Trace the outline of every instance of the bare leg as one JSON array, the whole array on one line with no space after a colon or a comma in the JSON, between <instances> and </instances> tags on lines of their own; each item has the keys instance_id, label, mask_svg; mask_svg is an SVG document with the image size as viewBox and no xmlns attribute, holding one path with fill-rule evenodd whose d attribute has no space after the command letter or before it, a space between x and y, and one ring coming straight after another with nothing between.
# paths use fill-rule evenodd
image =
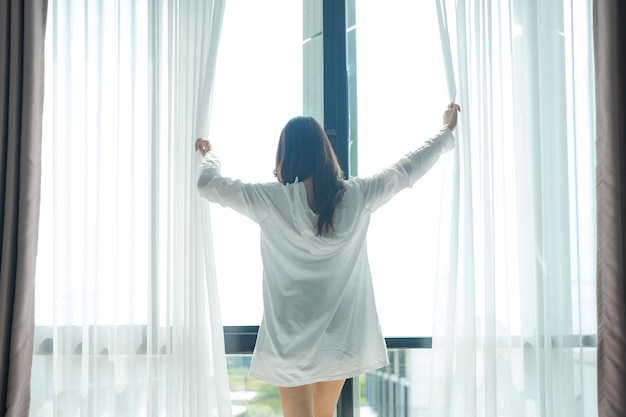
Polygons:
<instances>
[{"instance_id":1,"label":"bare leg","mask_svg":"<svg viewBox=\"0 0 626 417\"><path fill-rule=\"evenodd\" d=\"M345 379L332 381L314 383L314 413L315 417L333 417L342 388L345 382Z\"/></svg>"},{"instance_id":2,"label":"bare leg","mask_svg":"<svg viewBox=\"0 0 626 417\"><path fill-rule=\"evenodd\" d=\"M341 380L322 382L294 387L277 387L281 402L284 417L333 417L341 390L346 379Z\"/></svg>"},{"instance_id":3,"label":"bare leg","mask_svg":"<svg viewBox=\"0 0 626 417\"><path fill-rule=\"evenodd\" d=\"M281 402L284 417L314 417L313 400L313 384L294 387L277 387Z\"/></svg>"}]
</instances>

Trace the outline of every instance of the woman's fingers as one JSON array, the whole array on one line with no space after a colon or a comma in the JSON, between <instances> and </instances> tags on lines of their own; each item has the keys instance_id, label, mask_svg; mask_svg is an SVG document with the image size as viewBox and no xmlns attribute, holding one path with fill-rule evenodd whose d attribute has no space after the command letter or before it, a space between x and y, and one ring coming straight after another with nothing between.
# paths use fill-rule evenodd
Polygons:
<instances>
[{"instance_id":1,"label":"woman's fingers","mask_svg":"<svg viewBox=\"0 0 626 417\"><path fill-rule=\"evenodd\" d=\"M196 152L200 152L202 156L206 156L204 155L211 150L211 146L209 141L206 139L202 138L198 138L196 141L195 146L195 150Z\"/></svg>"},{"instance_id":2,"label":"woman's fingers","mask_svg":"<svg viewBox=\"0 0 626 417\"><path fill-rule=\"evenodd\" d=\"M453 102L448 105L448 110L455 110L460 113L461 109L459 105Z\"/></svg>"},{"instance_id":3,"label":"woman's fingers","mask_svg":"<svg viewBox=\"0 0 626 417\"><path fill-rule=\"evenodd\" d=\"M457 113L461 110L459 105L455 103L450 103L445 111L443 115L443 121L444 125L447 125L449 129L453 131L456 127L457 123Z\"/></svg>"}]
</instances>

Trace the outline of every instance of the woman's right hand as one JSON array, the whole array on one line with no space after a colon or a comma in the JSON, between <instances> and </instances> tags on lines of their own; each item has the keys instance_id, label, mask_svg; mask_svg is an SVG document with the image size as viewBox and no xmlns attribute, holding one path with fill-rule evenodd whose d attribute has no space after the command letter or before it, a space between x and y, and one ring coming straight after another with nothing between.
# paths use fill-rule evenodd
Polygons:
<instances>
[{"instance_id":1,"label":"woman's right hand","mask_svg":"<svg viewBox=\"0 0 626 417\"><path fill-rule=\"evenodd\" d=\"M196 151L201 153L202 157L204 157L208 152L212 150L212 147L208 139L200 138L196 139L195 148Z\"/></svg>"},{"instance_id":2,"label":"woman's right hand","mask_svg":"<svg viewBox=\"0 0 626 417\"><path fill-rule=\"evenodd\" d=\"M461 110L459 105L454 103L450 103L447 108L443 114L443 123L453 132L457 125L457 118L458 114Z\"/></svg>"}]
</instances>

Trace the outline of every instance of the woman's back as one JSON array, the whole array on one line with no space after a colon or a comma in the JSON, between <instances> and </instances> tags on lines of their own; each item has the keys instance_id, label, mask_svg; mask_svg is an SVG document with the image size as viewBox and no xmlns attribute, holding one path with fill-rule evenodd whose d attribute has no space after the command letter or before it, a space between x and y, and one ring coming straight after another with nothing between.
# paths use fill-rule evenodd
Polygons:
<instances>
[{"instance_id":1,"label":"woman's back","mask_svg":"<svg viewBox=\"0 0 626 417\"><path fill-rule=\"evenodd\" d=\"M299 182L272 190L271 201L275 204L273 212L261 223L261 251L263 259L263 284L264 314L250 371L251 376L282 386L295 386L324 380L345 378L364 371L385 366L387 362L384 340L379 328L366 250L366 236L369 220L369 211L364 209L360 186L352 181L346 181L346 190L333 218L333 232L325 235L317 234L316 220L318 216L309 207L305 185Z\"/></svg>"},{"instance_id":2,"label":"woman's back","mask_svg":"<svg viewBox=\"0 0 626 417\"><path fill-rule=\"evenodd\" d=\"M251 376L281 386L297 386L314 382L346 378L384 366L387 362L385 343L379 327L367 255L366 236L371 214L401 190L409 187L430 169L441 153L453 147L454 139L447 127L418 149L371 177L341 180L341 199L335 207L332 219L332 230L319 234L319 216L310 208L310 196L304 183L296 179L292 182L282 183L247 184L220 175L218 158L211 152L205 157L198 182L200 193L207 199L235 209L257 222L261 229L261 251L263 263L263 294L264 314L250 370Z\"/></svg>"}]
</instances>

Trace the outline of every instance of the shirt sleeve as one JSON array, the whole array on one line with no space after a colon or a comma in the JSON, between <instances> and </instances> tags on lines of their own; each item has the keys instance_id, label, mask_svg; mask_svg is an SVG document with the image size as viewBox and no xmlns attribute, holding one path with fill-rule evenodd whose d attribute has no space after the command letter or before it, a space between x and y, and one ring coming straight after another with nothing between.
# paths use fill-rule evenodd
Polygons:
<instances>
[{"instance_id":1,"label":"shirt sleeve","mask_svg":"<svg viewBox=\"0 0 626 417\"><path fill-rule=\"evenodd\" d=\"M416 150L407 154L394 164L383 169L377 174L359 179L363 198L363 207L373 212L387 202L396 194L403 189L411 187L434 166L440 155L455 147L455 139L449 128L445 127Z\"/></svg>"},{"instance_id":2,"label":"shirt sleeve","mask_svg":"<svg viewBox=\"0 0 626 417\"><path fill-rule=\"evenodd\" d=\"M197 185L200 195L211 202L220 204L222 206L231 208L255 221L255 222L260 223L268 217L269 209L271 202L265 188L267 188L267 184L255 184L247 183L221 175L221 165L219 159L215 153L211 151L206 154L199 169Z\"/></svg>"}]
</instances>

